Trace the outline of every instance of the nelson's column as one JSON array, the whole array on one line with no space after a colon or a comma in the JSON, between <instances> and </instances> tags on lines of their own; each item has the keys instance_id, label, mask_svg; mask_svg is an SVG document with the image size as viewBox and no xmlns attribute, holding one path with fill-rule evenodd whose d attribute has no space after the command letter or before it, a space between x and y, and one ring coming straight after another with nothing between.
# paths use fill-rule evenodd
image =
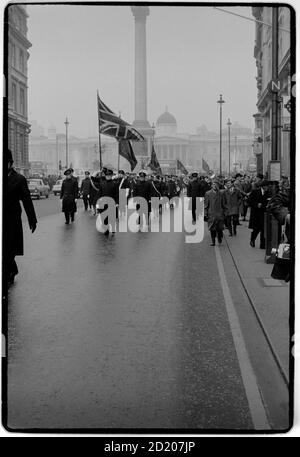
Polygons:
<instances>
[{"instance_id":1,"label":"nelson's column","mask_svg":"<svg viewBox=\"0 0 300 457\"><path fill-rule=\"evenodd\" d=\"M133 122L133 126L143 135L147 142L132 142L133 149L137 157L138 162L146 165L147 159L150 155L150 142L153 135L153 131L147 119L147 71L146 48L146 19L150 12L149 7L139 6L132 6L131 10L135 19L135 119Z\"/></svg>"}]
</instances>

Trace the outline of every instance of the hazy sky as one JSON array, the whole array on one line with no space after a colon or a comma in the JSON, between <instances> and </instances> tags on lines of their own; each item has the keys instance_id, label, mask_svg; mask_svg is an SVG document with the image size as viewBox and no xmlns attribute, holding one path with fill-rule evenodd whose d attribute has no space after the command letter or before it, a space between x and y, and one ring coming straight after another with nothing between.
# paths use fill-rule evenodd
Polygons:
<instances>
[{"instance_id":1,"label":"hazy sky","mask_svg":"<svg viewBox=\"0 0 300 457\"><path fill-rule=\"evenodd\" d=\"M97 120L96 93L97 89L104 102L115 112L121 111L123 118L129 122L134 121L134 19L129 6L32 5L27 7L28 15L28 38L32 44L29 61L29 99L28 114L30 120L34 119L47 130L50 124L54 124L61 133L65 130L64 121L67 114L70 122L69 133L80 137L97 135ZM216 102L221 92L226 102L223 106L224 122L230 117L232 121L238 120L241 124L253 128L254 124L252 116L256 111L256 70L254 53L255 23L219 11L211 7L183 7L169 6L163 7L151 6L147 22L148 121L152 124L165 109L165 105L176 118L179 132L195 133L196 127L205 124L211 130L219 131L219 106ZM223 7L229 10L252 17L250 7Z\"/></svg>"}]
</instances>

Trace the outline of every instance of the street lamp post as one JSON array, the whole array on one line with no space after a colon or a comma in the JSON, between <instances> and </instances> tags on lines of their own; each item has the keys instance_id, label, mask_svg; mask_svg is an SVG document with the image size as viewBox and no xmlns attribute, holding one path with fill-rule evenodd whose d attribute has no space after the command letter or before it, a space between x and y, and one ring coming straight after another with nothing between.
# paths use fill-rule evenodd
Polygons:
<instances>
[{"instance_id":1,"label":"street lamp post","mask_svg":"<svg viewBox=\"0 0 300 457\"><path fill-rule=\"evenodd\" d=\"M220 98L217 102L220 106L220 175L222 175L222 104L226 102L222 99L222 94L220 94Z\"/></svg>"},{"instance_id":2,"label":"street lamp post","mask_svg":"<svg viewBox=\"0 0 300 457\"><path fill-rule=\"evenodd\" d=\"M152 128L152 144L154 147L155 132L155 125L153 121ZM152 149L151 147L151 151L152 153Z\"/></svg>"},{"instance_id":3,"label":"street lamp post","mask_svg":"<svg viewBox=\"0 0 300 457\"><path fill-rule=\"evenodd\" d=\"M66 170L68 167L68 126L69 124L68 119L66 116L66 121L64 123L66 127Z\"/></svg>"},{"instance_id":4,"label":"street lamp post","mask_svg":"<svg viewBox=\"0 0 300 457\"><path fill-rule=\"evenodd\" d=\"M237 161L236 163L237 159L237 136L235 136L235 161L234 165L235 169L235 175L236 173L236 165Z\"/></svg>"},{"instance_id":5,"label":"street lamp post","mask_svg":"<svg viewBox=\"0 0 300 457\"><path fill-rule=\"evenodd\" d=\"M227 123L228 129L228 173L230 177L231 162L230 164L230 161L231 157L230 144L230 128L232 124L229 118Z\"/></svg>"}]
</instances>

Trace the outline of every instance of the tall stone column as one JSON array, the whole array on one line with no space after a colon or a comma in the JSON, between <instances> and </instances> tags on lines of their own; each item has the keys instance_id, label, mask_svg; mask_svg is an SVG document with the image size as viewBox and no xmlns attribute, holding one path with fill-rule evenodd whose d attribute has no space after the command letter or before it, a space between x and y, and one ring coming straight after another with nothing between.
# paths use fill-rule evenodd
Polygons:
<instances>
[{"instance_id":1,"label":"tall stone column","mask_svg":"<svg viewBox=\"0 0 300 457\"><path fill-rule=\"evenodd\" d=\"M150 125L147 119L147 61L146 38L146 19L150 12L148 6L132 6L131 10L135 20L135 102L135 118L133 124L137 128L149 128Z\"/></svg>"},{"instance_id":2,"label":"tall stone column","mask_svg":"<svg viewBox=\"0 0 300 457\"><path fill-rule=\"evenodd\" d=\"M147 119L147 67L146 44L146 19L150 12L149 7L145 6L132 6L131 10L135 19L135 118L133 125L138 129L149 129L150 125Z\"/></svg>"}]
</instances>

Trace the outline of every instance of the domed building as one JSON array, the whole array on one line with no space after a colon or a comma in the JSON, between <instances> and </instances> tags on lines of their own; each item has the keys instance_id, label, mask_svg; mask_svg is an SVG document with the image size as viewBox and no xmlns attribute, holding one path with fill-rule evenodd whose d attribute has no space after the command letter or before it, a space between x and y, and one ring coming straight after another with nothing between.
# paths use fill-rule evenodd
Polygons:
<instances>
[{"instance_id":1,"label":"domed building","mask_svg":"<svg viewBox=\"0 0 300 457\"><path fill-rule=\"evenodd\" d=\"M177 133L177 123L176 119L172 114L168 112L168 107L166 106L165 112L161 114L158 118L156 122L156 134L157 136L176 135Z\"/></svg>"}]
</instances>

